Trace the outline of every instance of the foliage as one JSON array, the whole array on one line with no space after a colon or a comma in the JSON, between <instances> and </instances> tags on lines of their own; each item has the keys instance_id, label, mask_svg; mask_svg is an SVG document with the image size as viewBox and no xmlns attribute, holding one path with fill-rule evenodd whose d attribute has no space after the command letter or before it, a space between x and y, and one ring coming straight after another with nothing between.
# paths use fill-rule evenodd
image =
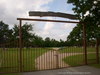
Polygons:
<instances>
[{"instance_id":1,"label":"foliage","mask_svg":"<svg viewBox=\"0 0 100 75\"><path fill-rule=\"evenodd\" d=\"M43 38L39 36L34 33L33 32L33 28L31 24L30 24L24 23L26 24L23 24L21 28L22 32L21 31L22 36L21 40L22 38L22 47L55 47L66 46L67 44L68 43L62 40L58 41L54 39L49 39L51 38L47 37L44 39ZM19 29L18 25L13 25L15 26L11 29L10 30L8 25L3 23L4 22L0 22L0 26L1 30L0 31L0 37L1 35L0 40L3 40L1 41L0 42L1 45L3 43L2 41L6 40L6 42L4 42L6 45L6 43L10 43L10 44L11 45L7 45L5 46L12 47L18 47L19 35ZM10 42L15 42L13 43Z\"/></svg>"},{"instance_id":2,"label":"foliage","mask_svg":"<svg viewBox=\"0 0 100 75\"><path fill-rule=\"evenodd\" d=\"M9 28L7 24L6 24L2 21L0 21L0 44L6 43L7 42L12 40L10 40L12 36L12 30L10 29Z\"/></svg>"},{"instance_id":3,"label":"foliage","mask_svg":"<svg viewBox=\"0 0 100 75\"><path fill-rule=\"evenodd\" d=\"M25 23L21 28L22 32L21 31L22 39L21 37L23 44L23 46L28 46L28 43L29 45L32 41L32 37L33 39L34 34L31 33L31 32L33 29L31 24L29 24ZM19 38L19 29L18 25L15 25L13 29L12 28L13 32L13 40L18 40Z\"/></svg>"},{"instance_id":4,"label":"foliage","mask_svg":"<svg viewBox=\"0 0 100 75\"><path fill-rule=\"evenodd\" d=\"M100 16L100 1L98 0L68 0L67 3L72 4L73 4L74 8L73 6L73 9L72 9L77 16L80 22L84 22L84 23L86 26L86 36L88 44L95 45L95 42L96 38L100 38L100 18L99 20ZM77 24L77 25L72 31L68 37L67 39L69 40L67 41L71 43L73 41L74 46L75 45L81 41L82 41L82 34L83 30L82 29L82 25L81 24ZM77 40L81 40L79 42L75 41Z\"/></svg>"}]
</instances>

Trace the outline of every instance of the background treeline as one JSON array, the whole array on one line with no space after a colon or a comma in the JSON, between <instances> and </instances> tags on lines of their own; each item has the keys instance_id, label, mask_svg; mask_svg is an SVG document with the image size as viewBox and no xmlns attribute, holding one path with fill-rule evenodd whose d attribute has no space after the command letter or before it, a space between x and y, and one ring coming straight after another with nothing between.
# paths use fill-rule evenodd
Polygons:
<instances>
[{"instance_id":1,"label":"background treeline","mask_svg":"<svg viewBox=\"0 0 100 75\"><path fill-rule=\"evenodd\" d=\"M25 23L22 27L22 46L25 47L55 47L66 46L67 45L67 41L64 41L60 39L60 41L54 40L56 39L51 39L48 37L47 36L44 40L43 38L39 36L32 32L34 32L34 27L32 27L33 25ZM6 24L2 21L0 21L0 46L16 47L17 47L19 43L19 29L18 25L13 25L15 26L11 29L10 30L9 25Z\"/></svg>"},{"instance_id":2,"label":"background treeline","mask_svg":"<svg viewBox=\"0 0 100 75\"><path fill-rule=\"evenodd\" d=\"M44 40L43 38L39 36L32 32L34 32L34 27L33 27L34 25L29 24L25 23L22 27L22 46L25 47L58 47L73 46L81 46L79 47L83 46L83 33L82 26L78 24L76 25L78 26L75 26L66 39L68 40L64 41L61 39L60 40L60 41L53 39L52 39L48 37L47 36ZM13 25L15 26L11 29L10 30L9 25L5 24L4 22L0 21L0 46L3 47L3 46L10 47L18 47L19 45L19 29L18 25ZM96 28L91 28L93 29L88 29L87 32L86 36L87 35L86 39L87 37L87 45L91 46L95 46L96 42L96 38L95 35L98 34L91 30L95 29Z\"/></svg>"}]
</instances>

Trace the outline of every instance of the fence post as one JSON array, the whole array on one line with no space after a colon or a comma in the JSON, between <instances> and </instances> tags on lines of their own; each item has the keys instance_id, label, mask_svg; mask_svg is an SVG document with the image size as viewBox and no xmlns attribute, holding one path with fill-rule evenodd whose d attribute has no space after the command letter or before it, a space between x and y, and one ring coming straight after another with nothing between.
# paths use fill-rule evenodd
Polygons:
<instances>
[{"instance_id":1,"label":"fence post","mask_svg":"<svg viewBox=\"0 0 100 75\"><path fill-rule=\"evenodd\" d=\"M19 50L20 54L19 58L20 60L20 72L22 72L22 27L21 29L22 25L22 20L19 20L19 48L20 52Z\"/></svg>"},{"instance_id":2,"label":"fence post","mask_svg":"<svg viewBox=\"0 0 100 75\"><path fill-rule=\"evenodd\" d=\"M83 23L82 22L83 28L83 45L84 51L85 61L86 66L87 64L87 49L86 36L86 25Z\"/></svg>"},{"instance_id":3,"label":"fence post","mask_svg":"<svg viewBox=\"0 0 100 75\"><path fill-rule=\"evenodd\" d=\"M58 70L59 66L59 62L58 51L60 49L56 50L56 67Z\"/></svg>"},{"instance_id":4,"label":"fence post","mask_svg":"<svg viewBox=\"0 0 100 75\"><path fill-rule=\"evenodd\" d=\"M97 37L96 39L96 61L98 65L99 63L99 42Z\"/></svg>"}]
</instances>

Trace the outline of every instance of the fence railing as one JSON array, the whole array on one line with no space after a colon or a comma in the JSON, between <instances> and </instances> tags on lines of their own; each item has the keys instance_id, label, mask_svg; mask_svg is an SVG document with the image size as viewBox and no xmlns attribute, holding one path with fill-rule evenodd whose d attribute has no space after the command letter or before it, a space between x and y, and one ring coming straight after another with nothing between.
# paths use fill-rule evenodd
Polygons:
<instances>
[{"instance_id":1,"label":"fence railing","mask_svg":"<svg viewBox=\"0 0 100 75\"><path fill-rule=\"evenodd\" d=\"M21 58L20 60L20 52L19 45L15 43L18 43L16 42L12 42L14 43L4 44L0 47L0 73L17 72L27 72L39 70L56 69L61 68L65 68L74 66L78 66L85 65L85 63L84 52L83 47L79 46L74 46L58 47L42 47L44 48L40 47L22 47ZM87 49L88 52L87 53L88 64L92 64L96 63L96 51L95 47L92 47L88 46ZM99 54L100 56L100 53ZM21 63L23 64L20 64Z\"/></svg>"}]
</instances>

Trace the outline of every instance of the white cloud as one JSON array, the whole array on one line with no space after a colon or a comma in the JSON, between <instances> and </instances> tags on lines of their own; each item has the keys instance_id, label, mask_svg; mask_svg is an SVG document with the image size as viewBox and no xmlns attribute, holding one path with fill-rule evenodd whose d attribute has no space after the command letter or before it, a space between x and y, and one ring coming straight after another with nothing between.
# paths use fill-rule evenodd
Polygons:
<instances>
[{"instance_id":1,"label":"white cloud","mask_svg":"<svg viewBox=\"0 0 100 75\"><path fill-rule=\"evenodd\" d=\"M48 21L45 25L44 30L49 30L53 28L54 24L49 22Z\"/></svg>"},{"instance_id":2,"label":"white cloud","mask_svg":"<svg viewBox=\"0 0 100 75\"><path fill-rule=\"evenodd\" d=\"M40 0L0 0L0 12L1 16L0 14L0 20L2 20L8 24L12 24L11 25L18 23L17 22L16 18L19 17L29 17L28 12L33 10L34 11L38 10L43 11L45 11L49 9L50 8L46 5L49 3L53 1L54 0L44 0L46 1Z\"/></svg>"},{"instance_id":3,"label":"white cloud","mask_svg":"<svg viewBox=\"0 0 100 75\"><path fill-rule=\"evenodd\" d=\"M54 22L46 22L44 29L46 31L47 31L51 30L54 26Z\"/></svg>"},{"instance_id":4,"label":"white cloud","mask_svg":"<svg viewBox=\"0 0 100 75\"><path fill-rule=\"evenodd\" d=\"M60 40L60 39L66 40L67 37L74 27L75 27L75 24L70 24L70 23L69 24L65 24L65 23L51 23L49 26L48 23L45 24L42 30L39 31L37 30L37 34L42 36L43 38L50 37L50 38L53 38L57 40ZM49 27L52 24L52 26L51 27ZM50 23L50 22L49 22Z\"/></svg>"},{"instance_id":5,"label":"white cloud","mask_svg":"<svg viewBox=\"0 0 100 75\"><path fill-rule=\"evenodd\" d=\"M73 24L69 23L65 23L67 24L64 24L64 28L68 28L72 27Z\"/></svg>"},{"instance_id":6,"label":"white cloud","mask_svg":"<svg viewBox=\"0 0 100 75\"><path fill-rule=\"evenodd\" d=\"M18 21L16 19L19 17L29 17L28 12L33 10L34 11L48 11L50 7L48 7L48 5L49 3L55 1L53 0L0 0L0 20L2 20L6 23L10 25L18 24ZM34 32L40 36L44 37L43 38L47 37L54 38L58 40L60 39L64 39L65 40L68 34L72 29L74 26L75 25L69 24L61 24L63 23L59 24L61 23L47 22L42 24L39 22L32 22L32 24L35 23L35 27L34 31L35 30ZM67 13L74 13L71 11L67 11ZM56 18L51 18L52 17L48 18L45 19L54 19Z\"/></svg>"}]
</instances>

